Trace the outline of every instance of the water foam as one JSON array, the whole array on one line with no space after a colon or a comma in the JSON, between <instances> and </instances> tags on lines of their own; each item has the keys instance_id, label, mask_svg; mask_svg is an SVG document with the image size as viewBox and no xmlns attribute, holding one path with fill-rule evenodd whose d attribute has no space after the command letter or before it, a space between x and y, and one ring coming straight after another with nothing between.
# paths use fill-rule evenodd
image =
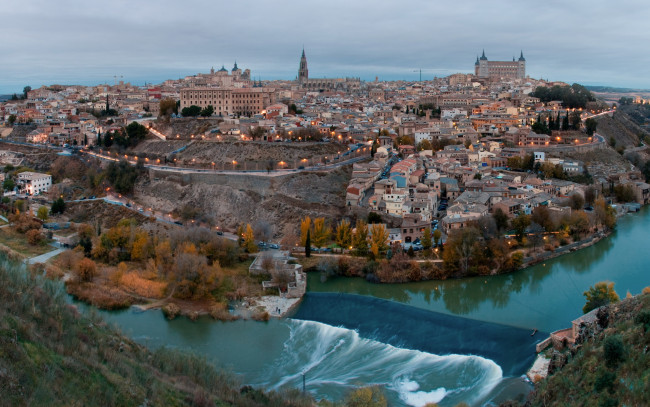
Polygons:
<instances>
[{"instance_id":1,"label":"water foam","mask_svg":"<svg viewBox=\"0 0 650 407\"><path fill-rule=\"evenodd\" d=\"M415 350L404 349L362 337L356 331L312 321L287 320L290 332L281 355L262 375L265 387L276 389L284 386L301 388L304 374L306 389L317 397L341 399L352 389L360 386L377 385L384 387L390 400L395 404L415 406L422 406L428 403L437 403L446 398L454 403L462 401L469 402L490 391L502 378L501 368L489 359L468 355L437 355Z\"/></svg>"}]
</instances>

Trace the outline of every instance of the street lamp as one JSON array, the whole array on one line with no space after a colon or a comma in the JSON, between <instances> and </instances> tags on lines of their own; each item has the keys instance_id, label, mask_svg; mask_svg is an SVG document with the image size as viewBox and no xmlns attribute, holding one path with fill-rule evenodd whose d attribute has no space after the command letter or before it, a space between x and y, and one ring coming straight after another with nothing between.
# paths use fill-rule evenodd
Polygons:
<instances>
[{"instance_id":1,"label":"street lamp","mask_svg":"<svg viewBox=\"0 0 650 407\"><path fill-rule=\"evenodd\" d=\"M237 163L237 161L233 160L232 162L233 166L233 170L235 170L235 167Z\"/></svg>"}]
</instances>

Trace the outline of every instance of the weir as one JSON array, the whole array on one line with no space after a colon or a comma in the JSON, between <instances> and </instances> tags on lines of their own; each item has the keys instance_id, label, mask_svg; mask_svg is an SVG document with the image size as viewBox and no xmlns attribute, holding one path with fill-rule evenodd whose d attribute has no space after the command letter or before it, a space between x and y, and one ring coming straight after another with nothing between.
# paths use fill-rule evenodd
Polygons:
<instances>
[{"instance_id":1,"label":"weir","mask_svg":"<svg viewBox=\"0 0 650 407\"><path fill-rule=\"evenodd\" d=\"M303 320L311 320L335 326L340 326L357 331L360 336L386 343L397 347L422 351L438 355L476 355L492 360L500 366L505 376L518 376L524 374L534 361L536 356L536 344L547 337L548 333L538 332L532 337L530 330L505 325L486 322L425 310L386 300L350 294L328 293L307 293L293 318Z\"/></svg>"}]
</instances>

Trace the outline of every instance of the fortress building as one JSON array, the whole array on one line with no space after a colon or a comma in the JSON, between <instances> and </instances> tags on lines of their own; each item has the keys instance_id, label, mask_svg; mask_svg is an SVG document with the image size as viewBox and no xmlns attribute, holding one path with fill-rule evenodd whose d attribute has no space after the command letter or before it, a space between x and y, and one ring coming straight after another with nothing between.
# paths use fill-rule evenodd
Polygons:
<instances>
[{"instance_id":1,"label":"fortress building","mask_svg":"<svg viewBox=\"0 0 650 407\"><path fill-rule=\"evenodd\" d=\"M312 91L350 91L359 90L361 82L359 78L309 78L307 61L304 49L303 49L300 61L297 82L303 88Z\"/></svg>"},{"instance_id":2,"label":"fortress building","mask_svg":"<svg viewBox=\"0 0 650 407\"><path fill-rule=\"evenodd\" d=\"M522 51L518 60L513 57L513 61L488 61L488 60L483 49L482 57L477 57L475 64L475 75L479 78L494 80L505 78L508 79L524 79L526 76L526 62Z\"/></svg>"}]
</instances>

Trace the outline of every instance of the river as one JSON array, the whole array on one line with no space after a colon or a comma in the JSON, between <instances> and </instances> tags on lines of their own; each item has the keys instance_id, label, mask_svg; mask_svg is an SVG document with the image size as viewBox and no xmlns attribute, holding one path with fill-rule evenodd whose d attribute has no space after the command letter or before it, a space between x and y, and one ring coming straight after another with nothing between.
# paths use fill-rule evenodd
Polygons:
<instances>
[{"instance_id":1,"label":"river","mask_svg":"<svg viewBox=\"0 0 650 407\"><path fill-rule=\"evenodd\" d=\"M165 346L191 350L241 376L244 382L270 389L279 389L285 386L301 388L304 374L306 389L317 398L341 399L354 386L377 384L384 386L391 405L423 405L427 402L438 402L442 406L452 406L462 401L474 406L496 403L508 397L521 396L530 389L519 377L535 356L531 348L549 332L570 326L570 321L580 316L584 301L583 292L598 281L611 280L622 298L628 290L635 295L649 285L647 232L650 228L650 209L644 208L640 213L627 215L620 219L616 232L590 247L508 275L393 285L370 284L361 279L335 278L323 282L318 274L309 274L307 296L293 317L264 323L250 321L216 322L206 317L194 322L184 318L167 321L160 311L139 312L133 309L116 312L101 312L104 317L139 342L152 347ZM533 329L540 330L533 338L530 334Z\"/></svg>"}]
</instances>

